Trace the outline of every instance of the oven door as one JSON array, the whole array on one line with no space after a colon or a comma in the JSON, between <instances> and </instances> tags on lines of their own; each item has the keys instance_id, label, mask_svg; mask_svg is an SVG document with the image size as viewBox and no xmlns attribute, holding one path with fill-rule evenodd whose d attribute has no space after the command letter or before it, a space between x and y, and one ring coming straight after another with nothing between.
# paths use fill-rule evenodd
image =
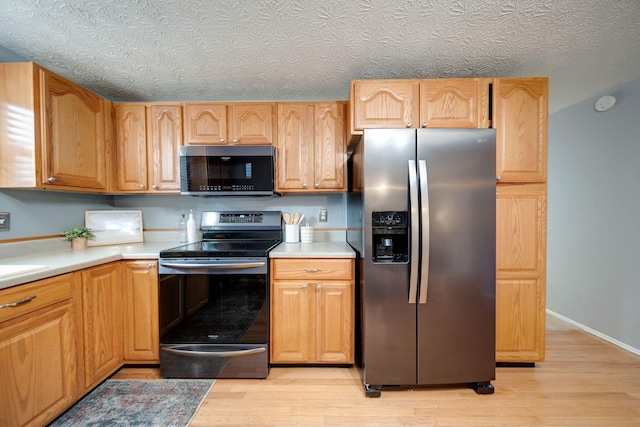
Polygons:
<instances>
[{"instance_id":1,"label":"oven door","mask_svg":"<svg viewBox=\"0 0 640 427\"><path fill-rule=\"evenodd\" d=\"M168 378L266 378L268 374L269 299L268 294L268 258L255 258L195 258L161 259L159 266L160 279L159 286L160 354L161 376Z\"/></svg>"}]
</instances>

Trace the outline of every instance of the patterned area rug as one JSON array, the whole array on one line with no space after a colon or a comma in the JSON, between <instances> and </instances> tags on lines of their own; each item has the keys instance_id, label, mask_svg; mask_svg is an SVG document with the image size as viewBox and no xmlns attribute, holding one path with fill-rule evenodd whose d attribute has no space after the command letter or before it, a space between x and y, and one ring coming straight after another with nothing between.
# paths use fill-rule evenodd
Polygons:
<instances>
[{"instance_id":1,"label":"patterned area rug","mask_svg":"<svg viewBox=\"0 0 640 427\"><path fill-rule=\"evenodd\" d=\"M215 381L208 380L157 379L159 380L107 380L96 388L50 424L50 426L146 426L187 426L204 400Z\"/></svg>"}]
</instances>

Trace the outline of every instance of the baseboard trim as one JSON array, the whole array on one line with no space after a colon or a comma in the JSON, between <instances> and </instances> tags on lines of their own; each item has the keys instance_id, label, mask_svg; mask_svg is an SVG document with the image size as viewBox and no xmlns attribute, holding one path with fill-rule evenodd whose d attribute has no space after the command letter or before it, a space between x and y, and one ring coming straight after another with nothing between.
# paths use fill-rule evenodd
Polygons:
<instances>
[{"instance_id":1,"label":"baseboard trim","mask_svg":"<svg viewBox=\"0 0 640 427\"><path fill-rule=\"evenodd\" d=\"M579 328L584 331L607 341L623 349L640 356L640 349L635 348L598 331L588 327L582 324L552 311L546 308L546 313L563 321L571 324Z\"/></svg>"}]
</instances>

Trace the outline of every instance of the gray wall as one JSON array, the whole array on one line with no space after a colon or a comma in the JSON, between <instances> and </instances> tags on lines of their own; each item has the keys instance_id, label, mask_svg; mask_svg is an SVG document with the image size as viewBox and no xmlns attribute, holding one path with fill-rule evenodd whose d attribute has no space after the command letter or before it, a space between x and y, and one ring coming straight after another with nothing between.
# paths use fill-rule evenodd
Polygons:
<instances>
[{"instance_id":1,"label":"gray wall","mask_svg":"<svg viewBox=\"0 0 640 427\"><path fill-rule=\"evenodd\" d=\"M640 276L638 270L640 256L640 78L608 92L617 98L617 104L607 112L596 112L593 105L600 95L552 114L549 119L549 169L547 306L550 310L630 347L634 351L640 348Z\"/></svg>"}]
</instances>

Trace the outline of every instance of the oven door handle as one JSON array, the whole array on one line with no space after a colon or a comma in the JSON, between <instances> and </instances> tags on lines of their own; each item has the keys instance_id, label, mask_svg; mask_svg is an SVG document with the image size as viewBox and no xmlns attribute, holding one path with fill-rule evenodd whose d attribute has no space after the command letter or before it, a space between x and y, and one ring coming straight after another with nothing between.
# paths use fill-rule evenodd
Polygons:
<instances>
[{"instance_id":1,"label":"oven door handle","mask_svg":"<svg viewBox=\"0 0 640 427\"><path fill-rule=\"evenodd\" d=\"M232 351L212 351L210 352L206 351L184 350L177 348L167 347L163 347L161 350L168 353L185 356L195 356L218 357L228 357L243 356L265 352L267 348L263 347L253 348L249 349Z\"/></svg>"},{"instance_id":2,"label":"oven door handle","mask_svg":"<svg viewBox=\"0 0 640 427\"><path fill-rule=\"evenodd\" d=\"M161 266L165 267L174 268L190 269L213 268L224 268L235 269L256 268L263 267L266 263L264 262L233 263L214 263L210 264L200 263L201 264L193 263L183 263L165 262L161 262Z\"/></svg>"}]
</instances>

